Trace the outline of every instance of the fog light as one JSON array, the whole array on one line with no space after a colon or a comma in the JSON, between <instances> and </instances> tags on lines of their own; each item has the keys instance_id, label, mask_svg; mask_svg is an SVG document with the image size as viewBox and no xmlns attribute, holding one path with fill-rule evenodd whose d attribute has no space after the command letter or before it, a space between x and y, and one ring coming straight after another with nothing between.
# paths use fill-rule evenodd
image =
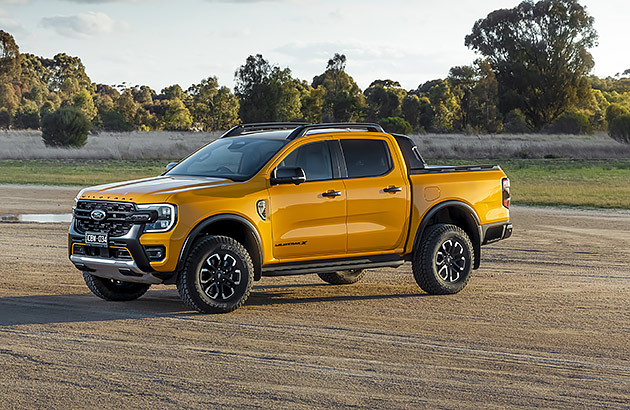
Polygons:
<instances>
[{"instance_id":1,"label":"fog light","mask_svg":"<svg viewBox=\"0 0 630 410\"><path fill-rule=\"evenodd\" d=\"M83 245L78 244L74 244L73 251L74 254L81 255L85 255L85 246Z\"/></svg>"},{"instance_id":2,"label":"fog light","mask_svg":"<svg viewBox=\"0 0 630 410\"><path fill-rule=\"evenodd\" d=\"M165 257L165 250L164 246L145 246L144 248L148 258L151 261L160 261L164 259Z\"/></svg>"}]
</instances>

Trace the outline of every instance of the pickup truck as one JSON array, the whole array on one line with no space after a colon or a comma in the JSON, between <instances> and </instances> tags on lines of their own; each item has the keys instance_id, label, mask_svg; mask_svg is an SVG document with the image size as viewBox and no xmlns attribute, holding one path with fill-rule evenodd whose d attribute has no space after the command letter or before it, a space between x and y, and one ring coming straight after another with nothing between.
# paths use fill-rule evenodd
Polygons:
<instances>
[{"instance_id":1,"label":"pickup truck","mask_svg":"<svg viewBox=\"0 0 630 410\"><path fill-rule=\"evenodd\" d=\"M101 299L120 301L133 300L143 295L152 284L175 284L185 305L204 313L230 312L246 303L253 283L263 276L315 274L328 283L338 285L358 282L368 268L397 267L409 260L416 281L429 294L455 294L465 287L473 269L479 268L482 245L510 237L510 181L498 166L427 166L411 137L387 133L378 125L350 123L330 124L265 123L239 125L177 163L168 164L166 172L157 177L85 188L77 196L68 237L69 260L80 270L89 289Z\"/></svg>"}]
</instances>

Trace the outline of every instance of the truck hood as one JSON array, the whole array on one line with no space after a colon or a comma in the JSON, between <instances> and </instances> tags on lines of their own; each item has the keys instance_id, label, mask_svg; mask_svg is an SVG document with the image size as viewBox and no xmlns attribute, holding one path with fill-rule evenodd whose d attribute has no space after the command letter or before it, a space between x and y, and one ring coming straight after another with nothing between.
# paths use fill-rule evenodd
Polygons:
<instances>
[{"instance_id":1,"label":"truck hood","mask_svg":"<svg viewBox=\"0 0 630 410\"><path fill-rule=\"evenodd\" d=\"M160 176L158 177L107 184L86 188L79 192L76 199L97 200L110 200L126 202L145 203L160 203L167 202L172 195L182 192L208 188L225 185L234 184L233 180L218 178L182 176Z\"/></svg>"}]
</instances>

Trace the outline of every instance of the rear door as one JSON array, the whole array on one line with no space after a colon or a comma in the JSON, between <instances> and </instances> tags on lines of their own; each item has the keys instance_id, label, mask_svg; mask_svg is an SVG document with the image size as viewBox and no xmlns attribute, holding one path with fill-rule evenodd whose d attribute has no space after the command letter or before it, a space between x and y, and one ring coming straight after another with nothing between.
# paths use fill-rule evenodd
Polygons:
<instances>
[{"instance_id":1,"label":"rear door","mask_svg":"<svg viewBox=\"0 0 630 410\"><path fill-rule=\"evenodd\" d=\"M393 146L391 140L374 138L366 139L355 138L353 139L341 139L340 144L346 171L344 180L347 198L347 229L348 233L347 246L348 253L377 252L389 251L393 253L403 250L410 210L409 205L410 201L409 182L399 158L392 155Z\"/></svg>"},{"instance_id":2,"label":"rear door","mask_svg":"<svg viewBox=\"0 0 630 410\"><path fill-rule=\"evenodd\" d=\"M296 185L292 184L276 185L270 187L270 217L272 228L274 258L282 260L301 258L316 258L323 255L332 256L343 256L346 251L346 197L344 184L340 178L338 166L333 173L333 163L330 148L331 141L318 141L299 146L283 158L278 166L303 168L306 175L306 182Z\"/></svg>"}]
</instances>

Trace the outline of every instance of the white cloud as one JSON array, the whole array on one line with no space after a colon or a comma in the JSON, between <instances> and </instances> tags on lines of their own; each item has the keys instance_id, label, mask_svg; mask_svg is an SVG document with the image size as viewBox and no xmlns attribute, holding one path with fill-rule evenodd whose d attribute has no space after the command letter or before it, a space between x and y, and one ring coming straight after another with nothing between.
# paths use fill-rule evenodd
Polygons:
<instances>
[{"instance_id":1,"label":"white cloud","mask_svg":"<svg viewBox=\"0 0 630 410\"><path fill-rule=\"evenodd\" d=\"M63 36L78 38L83 38L105 33L111 33L117 24L106 14L101 12L89 12L87 13L80 13L76 15L64 16L45 17L41 21L41 25L46 28L50 28L54 30L59 34Z\"/></svg>"},{"instance_id":2,"label":"white cloud","mask_svg":"<svg viewBox=\"0 0 630 410\"><path fill-rule=\"evenodd\" d=\"M10 33L22 32L26 31L25 27L18 21L14 19L7 13L3 10L0 10L0 29L1 29Z\"/></svg>"}]
</instances>

